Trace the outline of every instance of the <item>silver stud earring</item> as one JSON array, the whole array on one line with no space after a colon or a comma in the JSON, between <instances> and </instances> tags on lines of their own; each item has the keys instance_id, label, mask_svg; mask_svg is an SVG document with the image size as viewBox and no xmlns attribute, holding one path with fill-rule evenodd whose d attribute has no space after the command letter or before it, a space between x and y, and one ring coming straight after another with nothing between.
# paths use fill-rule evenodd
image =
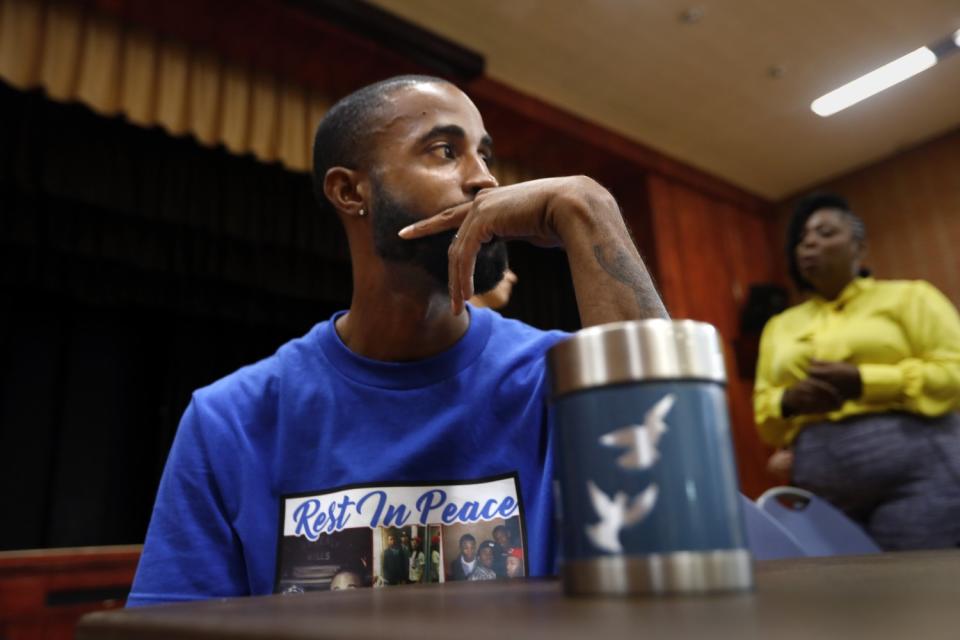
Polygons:
<instances>
[{"instance_id":1,"label":"silver stud earring","mask_svg":"<svg viewBox=\"0 0 960 640\"><path fill-rule=\"evenodd\" d=\"M361 208L358 213L360 217L361 216L362 217L366 215L366 212L364 208Z\"/></svg>"}]
</instances>

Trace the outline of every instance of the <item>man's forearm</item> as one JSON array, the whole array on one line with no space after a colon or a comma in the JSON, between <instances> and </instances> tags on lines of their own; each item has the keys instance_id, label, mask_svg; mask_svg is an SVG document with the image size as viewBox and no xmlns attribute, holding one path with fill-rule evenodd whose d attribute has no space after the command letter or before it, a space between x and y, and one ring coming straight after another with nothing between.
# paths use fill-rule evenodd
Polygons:
<instances>
[{"instance_id":1,"label":"man's forearm","mask_svg":"<svg viewBox=\"0 0 960 640\"><path fill-rule=\"evenodd\" d=\"M562 199L557 205L554 218L556 227L567 253L583 327L622 320L669 317L644 263L633 243L615 200L599 185L590 181L583 189Z\"/></svg>"}]
</instances>

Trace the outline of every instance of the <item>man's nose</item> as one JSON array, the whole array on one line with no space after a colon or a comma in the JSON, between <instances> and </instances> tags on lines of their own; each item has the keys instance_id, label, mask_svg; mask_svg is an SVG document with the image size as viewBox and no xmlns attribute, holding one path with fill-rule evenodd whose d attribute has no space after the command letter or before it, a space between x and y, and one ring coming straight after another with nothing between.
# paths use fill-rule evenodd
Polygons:
<instances>
[{"instance_id":1,"label":"man's nose","mask_svg":"<svg viewBox=\"0 0 960 640\"><path fill-rule=\"evenodd\" d=\"M496 179L490 171L484 159L479 156L475 156L469 164L468 172L464 184L464 190L473 196L482 189L497 187L498 183Z\"/></svg>"}]
</instances>

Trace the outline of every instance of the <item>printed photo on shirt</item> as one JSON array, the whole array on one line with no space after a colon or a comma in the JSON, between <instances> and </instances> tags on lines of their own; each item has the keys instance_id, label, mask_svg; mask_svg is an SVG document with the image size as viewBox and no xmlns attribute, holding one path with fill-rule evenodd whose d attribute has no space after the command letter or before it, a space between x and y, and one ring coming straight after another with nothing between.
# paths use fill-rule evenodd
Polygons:
<instances>
[{"instance_id":1,"label":"printed photo on shirt","mask_svg":"<svg viewBox=\"0 0 960 640\"><path fill-rule=\"evenodd\" d=\"M380 560L373 563L373 573L372 586L438 582L442 581L443 573L441 565L441 526L435 525L424 527L417 525L403 528L381 528L374 536L374 544L373 557Z\"/></svg>"},{"instance_id":2,"label":"printed photo on shirt","mask_svg":"<svg viewBox=\"0 0 960 640\"><path fill-rule=\"evenodd\" d=\"M524 522L516 474L479 480L443 483L354 485L326 491L282 496L275 592L286 593L459 580L493 580L524 576L527 572Z\"/></svg>"},{"instance_id":3,"label":"printed photo on shirt","mask_svg":"<svg viewBox=\"0 0 960 640\"><path fill-rule=\"evenodd\" d=\"M275 588L275 592L294 593L323 590L340 590L370 586L372 582L372 553L374 533L371 529L355 528L341 531L334 534L320 534L315 541L304 537L286 538L281 542L281 554L286 558L287 566Z\"/></svg>"},{"instance_id":4,"label":"printed photo on shirt","mask_svg":"<svg viewBox=\"0 0 960 640\"><path fill-rule=\"evenodd\" d=\"M502 579L521 577L526 574L522 541L522 534L519 515L508 519L496 519L476 525L455 524L443 527L442 541L445 552L442 556L444 560L445 576L447 580L466 580L470 581Z\"/></svg>"}]
</instances>

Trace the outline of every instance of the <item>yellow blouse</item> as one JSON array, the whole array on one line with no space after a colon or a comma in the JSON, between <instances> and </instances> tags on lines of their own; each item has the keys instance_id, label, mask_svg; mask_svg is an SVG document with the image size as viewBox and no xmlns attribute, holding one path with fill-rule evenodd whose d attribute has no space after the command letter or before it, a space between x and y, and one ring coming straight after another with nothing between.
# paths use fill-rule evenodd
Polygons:
<instances>
[{"instance_id":1,"label":"yellow blouse","mask_svg":"<svg viewBox=\"0 0 960 640\"><path fill-rule=\"evenodd\" d=\"M754 396L755 419L761 438L773 446L789 445L804 424L815 421L836 420L859 414L902 410L929 416L938 416L960 407L960 316L947 298L929 283L922 281L877 281L871 278L858 278L849 284L835 300L828 301L816 296L772 318L764 329L761 340ZM781 400L786 388L805 377L808 364L813 359L827 361L846 361L858 366L863 384L863 397L845 403L840 409L826 414L782 417Z\"/></svg>"}]
</instances>

